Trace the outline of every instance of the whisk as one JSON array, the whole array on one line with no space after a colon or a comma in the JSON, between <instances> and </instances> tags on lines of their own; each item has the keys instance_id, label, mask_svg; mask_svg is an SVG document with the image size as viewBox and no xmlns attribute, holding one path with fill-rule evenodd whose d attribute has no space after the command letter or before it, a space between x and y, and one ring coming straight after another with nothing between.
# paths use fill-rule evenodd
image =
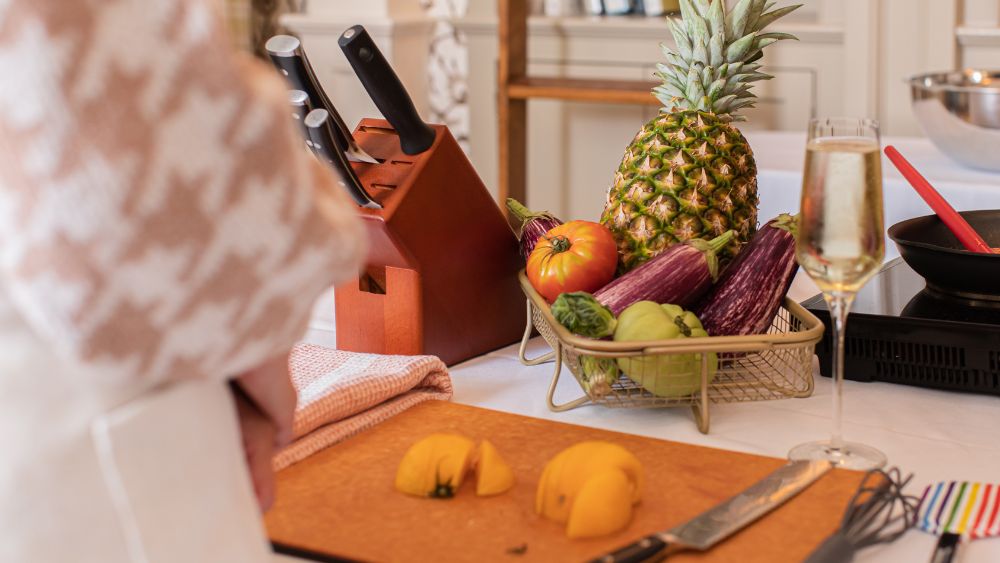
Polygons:
<instances>
[{"instance_id":1,"label":"whisk","mask_svg":"<svg viewBox=\"0 0 1000 563\"><path fill-rule=\"evenodd\" d=\"M806 563L840 563L852 561L857 550L880 543L890 543L902 535L915 524L919 502L919 497L904 494L903 490L912 478L912 473L903 479L899 470L895 467L887 471L874 470L867 473L846 509L839 529L826 540L806 559Z\"/></svg>"}]
</instances>

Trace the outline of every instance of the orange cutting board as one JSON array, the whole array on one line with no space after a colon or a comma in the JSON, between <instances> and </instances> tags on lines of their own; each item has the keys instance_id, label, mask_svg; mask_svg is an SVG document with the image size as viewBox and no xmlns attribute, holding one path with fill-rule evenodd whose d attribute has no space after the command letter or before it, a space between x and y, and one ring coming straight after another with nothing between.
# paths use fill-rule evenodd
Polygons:
<instances>
[{"instance_id":1,"label":"orange cutting board","mask_svg":"<svg viewBox=\"0 0 1000 563\"><path fill-rule=\"evenodd\" d=\"M588 560L641 537L679 524L746 488L783 464L784 460L647 438L433 400L419 405L355 437L320 452L277 474L277 502L264 518L272 542L363 561L441 561L578 562ZM569 540L563 526L533 513L535 489L545 463L560 450L579 441L596 439L618 443L633 452L643 464L647 482L629 527L617 534L599 539ZM671 557L669 561L798 562L836 528L848 501L863 477L862 473L835 469L767 516L705 553L685 552ZM409 446L427 434L440 431L461 433L477 440L489 438L513 468L518 479L514 488L501 496L481 498L475 495L473 478L467 479L454 498L441 500L406 496L393 489L396 466Z\"/></svg>"}]
</instances>

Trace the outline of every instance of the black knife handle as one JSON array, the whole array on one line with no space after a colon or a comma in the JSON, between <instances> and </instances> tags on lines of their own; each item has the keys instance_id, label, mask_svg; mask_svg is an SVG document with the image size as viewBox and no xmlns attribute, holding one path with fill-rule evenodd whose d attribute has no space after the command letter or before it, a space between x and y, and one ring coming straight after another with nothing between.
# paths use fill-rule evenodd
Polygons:
<instances>
[{"instance_id":1,"label":"black knife handle","mask_svg":"<svg viewBox=\"0 0 1000 563\"><path fill-rule=\"evenodd\" d=\"M265 45L270 59L276 68L287 78L293 89L305 92L314 105L319 108L325 109L328 102L306 60L302 57L301 44L297 38L285 35L278 35L269 39Z\"/></svg>"},{"instance_id":2,"label":"black knife handle","mask_svg":"<svg viewBox=\"0 0 1000 563\"><path fill-rule=\"evenodd\" d=\"M319 83L317 78L302 49L300 41L292 36L282 35L276 35L269 39L265 45L269 57L276 68L287 78L293 89L305 92L314 108L327 110L335 120L342 121ZM342 152L350 150L349 140L342 135L339 128L341 123L337 123L338 127L334 135L335 146Z\"/></svg>"},{"instance_id":3,"label":"black knife handle","mask_svg":"<svg viewBox=\"0 0 1000 563\"><path fill-rule=\"evenodd\" d=\"M309 136L308 131L304 123L304 119L313 108L309 97L307 93L301 90L294 89L288 91L288 99L292 109L292 116L301 128L305 139L309 141Z\"/></svg>"},{"instance_id":4,"label":"black knife handle","mask_svg":"<svg viewBox=\"0 0 1000 563\"><path fill-rule=\"evenodd\" d=\"M279 44L276 40L289 36L276 35L269 40L267 44L269 48L267 54L271 57L271 61L285 76L291 84L293 89L305 92L314 107L330 111L330 104L306 61L301 55L298 48L294 51L277 52L270 49L275 44ZM335 135L333 139L337 148L345 152L348 148L347 139L343 139L340 135Z\"/></svg>"},{"instance_id":5,"label":"black knife handle","mask_svg":"<svg viewBox=\"0 0 1000 563\"><path fill-rule=\"evenodd\" d=\"M344 32L338 42L349 62L375 104L399 135L402 151L409 155L419 154L427 150L433 143L436 135L435 130L423 122L416 110L412 100L396 74L363 26L356 25Z\"/></svg>"},{"instance_id":6,"label":"black knife handle","mask_svg":"<svg viewBox=\"0 0 1000 563\"><path fill-rule=\"evenodd\" d=\"M803 563L848 563L854 559L856 549L839 530L830 536L811 553Z\"/></svg>"},{"instance_id":7,"label":"black knife handle","mask_svg":"<svg viewBox=\"0 0 1000 563\"><path fill-rule=\"evenodd\" d=\"M947 532L942 534L937 543L931 558L930 563L951 563L956 560L956 556L959 549L961 536L957 534Z\"/></svg>"},{"instance_id":8,"label":"black knife handle","mask_svg":"<svg viewBox=\"0 0 1000 563\"><path fill-rule=\"evenodd\" d=\"M321 109L315 109L308 114L304 122L308 131L314 152L323 160L329 163L339 175L342 184L357 204L367 208L380 209L381 205L373 200L365 190L343 152L338 149L334 143L334 137L328 111Z\"/></svg>"},{"instance_id":9,"label":"black knife handle","mask_svg":"<svg viewBox=\"0 0 1000 563\"><path fill-rule=\"evenodd\" d=\"M590 563L640 563L650 561L656 561L660 560L668 548L669 544L659 537L654 535L648 536L636 542L601 557L595 559Z\"/></svg>"},{"instance_id":10,"label":"black knife handle","mask_svg":"<svg viewBox=\"0 0 1000 563\"><path fill-rule=\"evenodd\" d=\"M300 55L302 45L297 38L288 35L276 35L263 44L274 66L288 79L294 90L301 90L306 93L313 102L322 106L323 99L317 90L319 85L313 82L313 76Z\"/></svg>"}]
</instances>

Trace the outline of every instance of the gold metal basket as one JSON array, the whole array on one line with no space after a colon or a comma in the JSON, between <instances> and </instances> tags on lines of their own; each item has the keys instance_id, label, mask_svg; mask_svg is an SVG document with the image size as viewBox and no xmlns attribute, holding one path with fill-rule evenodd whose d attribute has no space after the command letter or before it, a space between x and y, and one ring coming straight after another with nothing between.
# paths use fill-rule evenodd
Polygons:
<instances>
[{"instance_id":1,"label":"gold metal basket","mask_svg":"<svg viewBox=\"0 0 1000 563\"><path fill-rule=\"evenodd\" d=\"M589 403L621 408L691 406L699 429L703 434L709 431L709 404L714 403L748 402L810 396L813 390L813 353L824 331L822 322L796 302L786 297L767 334L759 335L692 338L653 341L619 342L587 338L573 334L555 320L547 303L533 288L522 269L519 282L527 298L527 324L519 352L520 361L526 365L536 365L554 361L554 371L547 395L548 408L558 413ZM564 363L586 394L568 403L556 404L553 399ZM534 327L552 348L550 353L530 359L524 355Z\"/></svg>"}]
</instances>

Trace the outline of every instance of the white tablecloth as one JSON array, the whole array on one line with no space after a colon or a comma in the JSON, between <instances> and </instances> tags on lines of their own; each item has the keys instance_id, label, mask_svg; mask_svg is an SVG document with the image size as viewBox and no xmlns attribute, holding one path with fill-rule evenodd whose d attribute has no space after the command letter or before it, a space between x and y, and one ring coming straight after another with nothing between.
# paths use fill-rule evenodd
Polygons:
<instances>
[{"instance_id":1,"label":"white tablecloth","mask_svg":"<svg viewBox=\"0 0 1000 563\"><path fill-rule=\"evenodd\" d=\"M452 367L456 402L558 421L750 453L782 457L797 443L828 437L831 423L831 385L827 378L817 376L813 397L769 402L712 405L710 434L699 433L689 408L616 410L588 405L565 413L549 412L544 398L552 376L551 364L526 368L517 361L517 346L511 346ZM1000 399L879 383L846 382L844 392L844 430L846 438L872 444L888 454L889 463L916 475L909 492L919 494L927 483L955 479L1000 483ZM800 134L756 132L748 135L758 159L762 219L797 209L805 138ZM923 139L890 139L884 142L896 145L958 209L1000 208L1000 176L959 169ZM937 538L913 530L895 543L862 551L857 561L927 561ZM930 212L889 164L885 163L886 225ZM308 340L333 346L332 296L328 295L317 306L317 313ZM964 562L1000 562L1000 539L978 541L965 547ZM556 403L580 397L581 389L565 369L556 392ZM792 288L792 297L801 300L817 293L814 285L800 274ZM529 349L529 358L547 351L545 343L536 337ZM895 254L891 243L887 248L890 256ZM838 512L844 507L829 507Z\"/></svg>"}]
</instances>

